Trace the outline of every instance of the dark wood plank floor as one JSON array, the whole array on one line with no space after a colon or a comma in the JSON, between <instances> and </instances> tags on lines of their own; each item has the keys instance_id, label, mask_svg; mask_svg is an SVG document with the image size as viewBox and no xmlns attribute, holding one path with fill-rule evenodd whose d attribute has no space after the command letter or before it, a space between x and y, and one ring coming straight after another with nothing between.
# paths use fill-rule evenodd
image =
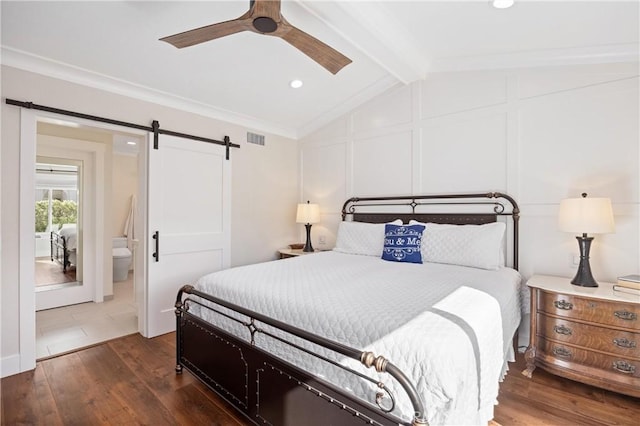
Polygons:
<instances>
[{"instance_id":1,"label":"dark wood plank floor","mask_svg":"<svg viewBox=\"0 0 640 426\"><path fill-rule=\"evenodd\" d=\"M138 334L128 336L70 354L38 362L35 370L2 379L2 425L185 425L243 425L248 423L231 415L232 409L222 400L188 373L175 375L175 335L171 333L152 339L146 339Z\"/></svg>"},{"instance_id":2,"label":"dark wood plank floor","mask_svg":"<svg viewBox=\"0 0 640 426\"><path fill-rule=\"evenodd\" d=\"M166 425L243 425L248 423L235 414L227 404L189 374L176 375L174 371L175 357L174 333L147 340L138 334L125 337L73 353L39 362L35 370L2 379L1 425L110 425L133 424ZM525 364L520 354L500 389L499 403L495 411L495 423L505 426L520 425L640 425L640 400L556 377L537 369L530 380L520 374Z\"/></svg>"},{"instance_id":3,"label":"dark wood plank floor","mask_svg":"<svg viewBox=\"0 0 640 426\"><path fill-rule=\"evenodd\" d=\"M520 374L526 365L522 354L518 354L516 362L511 364L509 373L500 387L499 402L495 410L495 421L503 426L520 425L578 425L582 426L593 425L619 425L640 426L640 399L601 389L556 376L538 368L534 372L531 380Z\"/></svg>"}]
</instances>

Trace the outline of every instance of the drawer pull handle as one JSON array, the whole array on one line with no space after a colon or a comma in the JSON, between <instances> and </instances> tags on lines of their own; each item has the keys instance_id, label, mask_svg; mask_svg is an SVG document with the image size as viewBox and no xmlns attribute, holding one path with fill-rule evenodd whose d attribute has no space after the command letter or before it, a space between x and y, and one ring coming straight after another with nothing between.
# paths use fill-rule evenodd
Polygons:
<instances>
[{"instance_id":1,"label":"drawer pull handle","mask_svg":"<svg viewBox=\"0 0 640 426\"><path fill-rule=\"evenodd\" d=\"M622 373L629 374L633 374L635 371L636 367L633 365L625 361L621 360L622 361L617 361L613 362L612 367L613 369Z\"/></svg>"},{"instance_id":2,"label":"drawer pull handle","mask_svg":"<svg viewBox=\"0 0 640 426\"><path fill-rule=\"evenodd\" d=\"M563 347L554 347L552 351L554 355L562 357L565 357L570 358L572 355L571 351Z\"/></svg>"},{"instance_id":3,"label":"drawer pull handle","mask_svg":"<svg viewBox=\"0 0 640 426\"><path fill-rule=\"evenodd\" d=\"M555 327L554 325L554 330L557 334L568 335L572 335L572 330L569 328L563 325L556 325Z\"/></svg>"},{"instance_id":4,"label":"drawer pull handle","mask_svg":"<svg viewBox=\"0 0 640 426\"><path fill-rule=\"evenodd\" d=\"M614 314L617 318L624 320L633 321L637 319L637 314L632 312L626 311L615 311Z\"/></svg>"},{"instance_id":5,"label":"drawer pull handle","mask_svg":"<svg viewBox=\"0 0 640 426\"><path fill-rule=\"evenodd\" d=\"M636 342L634 341L629 340L625 338L614 338L613 341L614 344L619 347L632 349L631 348L636 348Z\"/></svg>"},{"instance_id":6,"label":"drawer pull handle","mask_svg":"<svg viewBox=\"0 0 640 426\"><path fill-rule=\"evenodd\" d=\"M561 301L555 301L554 304L556 308L564 310L569 310L573 309L573 304L564 300L559 300Z\"/></svg>"}]
</instances>

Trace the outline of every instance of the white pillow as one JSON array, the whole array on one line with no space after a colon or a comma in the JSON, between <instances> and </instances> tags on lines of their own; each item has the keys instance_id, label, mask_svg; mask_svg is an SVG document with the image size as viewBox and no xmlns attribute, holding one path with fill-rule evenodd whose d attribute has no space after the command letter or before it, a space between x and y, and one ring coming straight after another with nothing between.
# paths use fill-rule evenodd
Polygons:
<instances>
[{"instance_id":1,"label":"white pillow","mask_svg":"<svg viewBox=\"0 0 640 426\"><path fill-rule=\"evenodd\" d=\"M504 252L503 239L506 226L502 221L480 225L458 225L426 223L423 235L421 249L423 262L427 262L451 264L494 270L504 266ZM411 220L410 224L421 222Z\"/></svg>"},{"instance_id":2,"label":"white pillow","mask_svg":"<svg viewBox=\"0 0 640 426\"><path fill-rule=\"evenodd\" d=\"M385 235L385 227L386 223L371 223L348 221L344 221L339 224L336 243L334 251L343 253L381 257L383 251ZM397 225L402 225L402 221L398 219L390 223Z\"/></svg>"}]
</instances>

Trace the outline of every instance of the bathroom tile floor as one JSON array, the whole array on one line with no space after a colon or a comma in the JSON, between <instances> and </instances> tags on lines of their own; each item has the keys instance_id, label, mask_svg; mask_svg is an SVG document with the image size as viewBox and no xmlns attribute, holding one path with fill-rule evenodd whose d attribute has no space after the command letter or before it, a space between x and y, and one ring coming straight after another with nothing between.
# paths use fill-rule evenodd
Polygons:
<instances>
[{"instance_id":1,"label":"bathroom tile floor","mask_svg":"<svg viewBox=\"0 0 640 426\"><path fill-rule=\"evenodd\" d=\"M133 279L131 271L127 280L113 283L114 295L113 299L100 303L85 303L36 312L36 358L41 359L65 353L102 342L137 332L138 328L137 309L133 295Z\"/></svg>"}]
</instances>

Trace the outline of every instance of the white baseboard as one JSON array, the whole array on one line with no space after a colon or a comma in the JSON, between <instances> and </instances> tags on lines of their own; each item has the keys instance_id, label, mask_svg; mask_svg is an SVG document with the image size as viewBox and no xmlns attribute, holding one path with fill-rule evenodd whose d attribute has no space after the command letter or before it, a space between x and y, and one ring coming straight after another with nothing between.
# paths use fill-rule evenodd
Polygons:
<instances>
[{"instance_id":1,"label":"white baseboard","mask_svg":"<svg viewBox=\"0 0 640 426\"><path fill-rule=\"evenodd\" d=\"M20 373L20 354L16 354L0 359L0 374L2 378L6 377Z\"/></svg>"}]
</instances>

